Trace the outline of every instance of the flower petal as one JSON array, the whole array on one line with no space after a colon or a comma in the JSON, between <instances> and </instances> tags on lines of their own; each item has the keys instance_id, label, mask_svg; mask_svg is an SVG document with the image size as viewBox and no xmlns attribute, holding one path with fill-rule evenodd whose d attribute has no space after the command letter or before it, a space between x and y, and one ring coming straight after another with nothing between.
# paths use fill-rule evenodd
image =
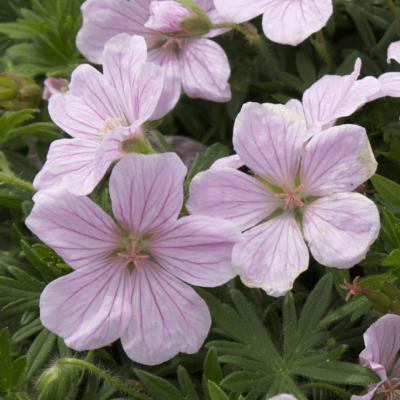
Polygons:
<instances>
[{"instance_id":1,"label":"flower petal","mask_svg":"<svg viewBox=\"0 0 400 400\"><path fill-rule=\"evenodd\" d=\"M168 47L166 48L161 48L149 51L147 60L154 63L162 68L164 76L164 83L162 90L156 109L150 119L156 120L162 117L174 108L180 97L181 91L181 78L178 60L177 56L173 48Z\"/></svg>"},{"instance_id":2,"label":"flower petal","mask_svg":"<svg viewBox=\"0 0 400 400\"><path fill-rule=\"evenodd\" d=\"M103 126L106 118L121 118L123 121L123 113L112 89L105 80L103 75L94 68L88 65L84 64L78 67L73 71L68 92L63 94L56 94L51 97L49 101L49 113L53 121L66 132L74 137L88 140L92 140L99 143L101 140L101 135L99 131Z\"/></svg>"},{"instance_id":3,"label":"flower petal","mask_svg":"<svg viewBox=\"0 0 400 400\"><path fill-rule=\"evenodd\" d=\"M325 26L333 11L332 0L321 0L317 1L313 0L265 0L265 13L263 19L263 30L267 38L275 42L295 46L302 42L313 33L318 31Z\"/></svg>"},{"instance_id":4,"label":"flower petal","mask_svg":"<svg viewBox=\"0 0 400 400\"><path fill-rule=\"evenodd\" d=\"M382 86L380 91L377 96L376 94L373 99L385 96L396 97L400 97L400 72L389 72L381 75L378 79Z\"/></svg>"},{"instance_id":5,"label":"flower petal","mask_svg":"<svg viewBox=\"0 0 400 400\"><path fill-rule=\"evenodd\" d=\"M366 181L375 173L377 166L365 129L356 125L340 125L314 135L310 141L306 146L302 158L302 163L300 171L300 182L305 185L304 192L314 196L322 196L339 192L346 192L354 190L361 184Z\"/></svg>"},{"instance_id":6,"label":"flower petal","mask_svg":"<svg viewBox=\"0 0 400 400\"><path fill-rule=\"evenodd\" d=\"M35 178L33 184L36 189L41 189L63 182L70 192L78 194L90 194L98 182L94 182L94 164L95 152L98 148L98 144L92 141L81 139L62 139L52 142L47 156L47 160L42 169Z\"/></svg>"},{"instance_id":7,"label":"flower petal","mask_svg":"<svg viewBox=\"0 0 400 400\"><path fill-rule=\"evenodd\" d=\"M179 63L183 89L188 96L194 98L201 98L217 102L228 102L231 98L231 93L228 81L231 72L229 62L225 53L221 46L214 42L208 39L190 39L183 41L183 47L179 54Z\"/></svg>"},{"instance_id":8,"label":"flower petal","mask_svg":"<svg viewBox=\"0 0 400 400\"><path fill-rule=\"evenodd\" d=\"M400 63L400 41L396 41L398 42L394 42L389 45L387 53L387 62L390 63L392 59Z\"/></svg>"},{"instance_id":9,"label":"flower petal","mask_svg":"<svg viewBox=\"0 0 400 400\"><path fill-rule=\"evenodd\" d=\"M280 186L284 183L293 185L298 170L303 143L307 140L311 133L306 127L306 122L301 116L282 105L246 103L242 108L235 121L233 137L234 148L242 161L255 172L272 184Z\"/></svg>"},{"instance_id":10,"label":"flower petal","mask_svg":"<svg viewBox=\"0 0 400 400\"><path fill-rule=\"evenodd\" d=\"M183 180L187 172L187 168L175 153L152 154L148 155L134 153L125 156L113 169L110 180L110 194L114 216L126 231L136 237L152 233L163 228L163 224L168 224L176 220L182 206L183 198Z\"/></svg>"},{"instance_id":11,"label":"flower petal","mask_svg":"<svg viewBox=\"0 0 400 400\"><path fill-rule=\"evenodd\" d=\"M256 179L242 172L229 168L216 168L211 170L201 172L195 176L190 185L189 192L189 199L186 205L187 210L192 214L206 215L226 219L230 221L243 231L259 223L274 211L280 203L280 201L269 188Z\"/></svg>"},{"instance_id":12,"label":"flower petal","mask_svg":"<svg viewBox=\"0 0 400 400\"><path fill-rule=\"evenodd\" d=\"M130 321L131 313L131 285L129 271L121 266L124 261L114 257L87 266L66 276L56 279L46 286L40 298L40 317L42 325L64 339L67 346L78 351L96 349L112 343L122 335Z\"/></svg>"},{"instance_id":13,"label":"flower petal","mask_svg":"<svg viewBox=\"0 0 400 400\"><path fill-rule=\"evenodd\" d=\"M245 165L244 164L243 162L242 162L237 154L229 156L223 157L215 161L210 167L210 169L217 168L223 168L227 167L235 169L238 169Z\"/></svg>"},{"instance_id":14,"label":"flower petal","mask_svg":"<svg viewBox=\"0 0 400 400\"><path fill-rule=\"evenodd\" d=\"M303 226L304 234L311 252L315 259L322 265L339 268L350 268L365 258L370 246L378 236L380 227L379 213L375 204L369 198L357 193L339 193L323 197L305 206L303 212Z\"/></svg>"},{"instance_id":15,"label":"flower petal","mask_svg":"<svg viewBox=\"0 0 400 400\"><path fill-rule=\"evenodd\" d=\"M231 258L233 246L241 237L240 232L231 222L206 216L187 216L176 221L165 230L157 233L150 238L146 247L157 262L168 271L180 279L192 285L211 287L218 286L233 278L236 274L232 267Z\"/></svg>"},{"instance_id":16,"label":"flower petal","mask_svg":"<svg viewBox=\"0 0 400 400\"><path fill-rule=\"evenodd\" d=\"M119 0L86 0L81 7L83 18L83 25L78 34L76 40L76 45L83 55L91 62L101 64L103 51L104 46L108 40L121 33L126 33L132 35L139 35L145 38L149 47L154 46L162 35L158 32L143 27L150 15L149 8L151 0L137 0L133 1Z\"/></svg>"},{"instance_id":17,"label":"flower petal","mask_svg":"<svg viewBox=\"0 0 400 400\"><path fill-rule=\"evenodd\" d=\"M239 23L243 22L248 21L261 14L265 12L267 5L268 0L253 0L245 2L242 0L214 0L215 6L221 15L228 21Z\"/></svg>"},{"instance_id":18,"label":"flower petal","mask_svg":"<svg viewBox=\"0 0 400 400\"><path fill-rule=\"evenodd\" d=\"M35 196L35 204L31 213L25 222L29 229L35 234L47 245L55 250L72 269L79 269L85 267L108 256L119 247L123 241L122 235L110 216L88 198L83 196L77 196L68 192L65 187L59 186L47 189L39 196Z\"/></svg>"},{"instance_id":19,"label":"flower petal","mask_svg":"<svg viewBox=\"0 0 400 400\"><path fill-rule=\"evenodd\" d=\"M242 240L234 246L232 258L233 266L241 278L244 284L250 287L259 287L266 291L268 295L276 297L282 296L292 288L293 283L297 276L308 268L309 254L296 221L294 215L290 213L285 213L280 216L274 218L243 233Z\"/></svg>"},{"instance_id":20,"label":"flower petal","mask_svg":"<svg viewBox=\"0 0 400 400\"><path fill-rule=\"evenodd\" d=\"M343 76L327 75L323 77L304 92L303 99L303 105L306 118L309 124L329 125L339 117L349 116L368 101L368 98L379 92L381 86L379 82L376 78L370 76L358 81L357 80L360 73L361 65L361 59L357 58L353 74Z\"/></svg>"},{"instance_id":21,"label":"flower petal","mask_svg":"<svg viewBox=\"0 0 400 400\"><path fill-rule=\"evenodd\" d=\"M295 99L290 99L289 101L285 103L285 107L297 113L305 119L304 111L302 103L299 100Z\"/></svg>"},{"instance_id":22,"label":"flower petal","mask_svg":"<svg viewBox=\"0 0 400 400\"><path fill-rule=\"evenodd\" d=\"M143 269L139 271L135 269L133 275L132 318L126 330L121 339L124 350L131 359L142 364L151 365L159 364L171 358L180 352L192 354L198 351L207 336L211 323L209 311L204 301L197 295L193 289L150 261L142 260Z\"/></svg>"}]
</instances>

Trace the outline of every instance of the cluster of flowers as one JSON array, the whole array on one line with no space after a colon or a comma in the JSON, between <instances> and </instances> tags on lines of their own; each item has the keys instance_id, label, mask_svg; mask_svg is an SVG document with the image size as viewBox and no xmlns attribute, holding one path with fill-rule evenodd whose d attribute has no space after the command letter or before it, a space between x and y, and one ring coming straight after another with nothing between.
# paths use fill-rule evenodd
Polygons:
<instances>
[{"instance_id":1,"label":"cluster of flowers","mask_svg":"<svg viewBox=\"0 0 400 400\"><path fill-rule=\"evenodd\" d=\"M346 76L325 76L304 92L303 101L291 100L285 105L246 103L236 118L232 140L237 155L218 160L209 170L197 175L191 183L186 208L191 215L179 218L183 203L183 182L187 169L175 153L156 154L146 137L145 121L162 117L174 107L180 95L181 85L189 96L221 101L230 100L229 63L221 47L208 38L225 32L223 21L242 22L264 12L263 28L267 36L282 43L296 44L323 26L332 12L332 0L316 2L309 0L259 0L249 3L238 0L202 0L159 1L141 0L87 0L82 7L84 22L77 39L78 48L91 61L103 64L103 75L90 65L82 65L74 70L67 92L65 82L47 81L50 115L54 122L73 138L53 141L45 165L33 183L39 191L34 197L35 205L26 223L35 234L62 257L75 272L49 283L40 299L41 320L44 326L65 339L67 345L77 351L102 347L120 338L127 355L137 362L152 365L168 360L179 352L194 353L201 347L212 322L206 304L189 285L213 287L223 284L238 274L247 286L263 288L270 296L282 296L290 290L296 277L308 267L309 257L306 241L314 258L323 265L348 269L363 259L380 230L379 213L374 203L354 190L374 174L377 166L365 130L357 125L333 126L338 118L348 116L368 101L387 95L400 96L400 92L389 83L400 79L396 72L358 80L362 61L357 59L353 73ZM380 373L383 381L370 389L370 393L395 389L399 383L387 378L385 371L392 371L390 376L400 376L391 356L382 361L369 346L390 346L378 333L391 325L394 331L392 351L400 349L398 316L384 316L366 332L367 349L361 354L362 362ZM87 197L116 160L109 181L113 218ZM389 59L400 59L400 42L389 47ZM275 400L291 400L291 395L279 395ZM238 171L245 165L251 170L250 174ZM303 20L297 19L300 6Z\"/></svg>"}]
</instances>

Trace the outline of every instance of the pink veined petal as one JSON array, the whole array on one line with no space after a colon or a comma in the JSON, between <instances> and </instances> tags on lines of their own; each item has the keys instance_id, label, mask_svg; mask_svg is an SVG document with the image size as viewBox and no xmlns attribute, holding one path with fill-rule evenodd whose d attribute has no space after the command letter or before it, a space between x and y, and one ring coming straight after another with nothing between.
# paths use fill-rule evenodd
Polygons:
<instances>
[{"instance_id":1,"label":"pink veined petal","mask_svg":"<svg viewBox=\"0 0 400 400\"><path fill-rule=\"evenodd\" d=\"M126 329L131 317L131 282L128 269L120 267L123 261L117 257L112 257L92 264L53 281L45 288L40 298L40 317L42 325L64 339L68 347L78 351L96 349L112 343L120 337Z\"/></svg>"},{"instance_id":2,"label":"pink veined petal","mask_svg":"<svg viewBox=\"0 0 400 400\"><path fill-rule=\"evenodd\" d=\"M357 193L339 193L323 197L305 206L303 212L303 225L304 235L313 256L322 265L339 268L350 268L365 258L370 246L378 236L380 227L379 213L375 204L369 198Z\"/></svg>"},{"instance_id":3,"label":"pink veined petal","mask_svg":"<svg viewBox=\"0 0 400 400\"><path fill-rule=\"evenodd\" d=\"M385 96L396 97L400 97L400 72L389 72L381 75L378 79L381 84L381 89L379 93L372 98L374 99ZM368 100L371 101L371 99Z\"/></svg>"},{"instance_id":4,"label":"pink veined petal","mask_svg":"<svg viewBox=\"0 0 400 400\"><path fill-rule=\"evenodd\" d=\"M189 192L189 197L186 207L190 214L195 214L206 215L229 220L242 231L251 227L259 223L274 211L280 203L280 201L269 188L256 179L244 173L231 168L215 168L210 170L201 172L195 176L190 185Z\"/></svg>"},{"instance_id":5,"label":"pink veined petal","mask_svg":"<svg viewBox=\"0 0 400 400\"><path fill-rule=\"evenodd\" d=\"M81 7L83 18L83 25L78 34L76 40L76 45L81 52L89 61L99 64L103 63L102 56L104 46L108 40L121 33L126 33L130 35L139 35L145 38L148 46L150 47L156 44L162 36L159 32L153 31L144 27L145 22L148 20L150 14L149 9L151 0L86 0Z\"/></svg>"},{"instance_id":6,"label":"pink veined petal","mask_svg":"<svg viewBox=\"0 0 400 400\"><path fill-rule=\"evenodd\" d=\"M357 80L360 73L361 65L361 58L356 60L354 72L350 75L341 76L327 75L323 77L304 92L303 99L303 105L306 118L308 123L324 125L330 124L339 117L344 117L350 115L367 102L369 98L379 91L381 86L378 80L373 77L367 77L358 81Z\"/></svg>"},{"instance_id":7,"label":"pink veined petal","mask_svg":"<svg viewBox=\"0 0 400 400\"><path fill-rule=\"evenodd\" d=\"M131 359L142 364L151 365L159 364L171 358L180 352L192 354L198 351L207 336L211 323L211 318L206 304L195 292L192 288L179 280L149 260L141 260L142 271L135 269L133 273L132 316L127 328L121 339L124 350Z\"/></svg>"},{"instance_id":8,"label":"pink veined petal","mask_svg":"<svg viewBox=\"0 0 400 400\"><path fill-rule=\"evenodd\" d=\"M250 0L245 2L242 0L214 0L215 6L216 8L226 21L229 21L237 23L241 23L250 20L266 11L268 0Z\"/></svg>"},{"instance_id":9,"label":"pink veined petal","mask_svg":"<svg viewBox=\"0 0 400 400\"><path fill-rule=\"evenodd\" d=\"M181 74L182 86L185 92L189 97L196 98L201 98L217 102L228 102L231 98L231 93L228 81L231 72L229 62L225 53L221 46L208 39L203 38L199 39L188 39L183 42L183 47L179 54L179 63Z\"/></svg>"},{"instance_id":10,"label":"pink veined petal","mask_svg":"<svg viewBox=\"0 0 400 400\"><path fill-rule=\"evenodd\" d=\"M276 396L275 396L269 399L270 400L296 400L296 398L289 394L281 394Z\"/></svg>"},{"instance_id":11,"label":"pink veined petal","mask_svg":"<svg viewBox=\"0 0 400 400\"><path fill-rule=\"evenodd\" d=\"M49 113L53 121L66 132L73 137L94 141L98 143L102 140L99 131L103 126L106 118L119 118L123 121L124 117L118 101L112 88L105 80L102 74L89 65L84 64L79 66L73 71L68 92L63 94L56 94L51 97L49 103Z\"/></svg>"},{"instance_id":12,"label":"pink veined petal","mask_svg":"<svg viewBox=\"0 0 400 400\"><path fill-rule=\"evenodd\" d=\"M265 9L263 19L263 30L267 38L275 42L295 46L302 42L313 33L318 31L325 26L333 11L332 0L295 0L265 0Z\"/></svg>"},{"instance_id":13,"label":"pink veined petal","mask_svg":"<svg viewBox=\"0 0 400 400\"><path fill-rule=\"evenodd\" d=\"M292 213L285 213L280 216L276 217L265 223L259 225L243 233L242 240L235 245L232 256L233 267L240 276L244 284L250 287L259 287L266 291L268 295L276 297L285 295L292 287L294 281L300 273L304 271L308 268L309 254L294 216Z\"/></svg>"},{"instance_id":14,"label":"pink veined petal","mask_svg":"<svg viewBox=\"0 0 400 400\"><path fill-rule=\"evenodd\" d=\"M292 99L285 103L285 107L297 113L305 119L304 111L302 103L298 100L296 99Z\"/></svg>"},{"instance_id":15,"label":"pink veined petal","mask_svg":"<svg viewBox=\"0 0 400 400\"><path fill-rule=\"evenodd\" d=\"M153 257L163 268L180 279L192 285L210 287L218 286L232 279L236 274L232 267L231 258L233 246L241 237L240 232L231 222L206 216L188 216L178 220L162 231L158 232L149 239L146 247Z\"/></svg>"},{"instance_id":16,"label":"pink veined petal","mask_svg":"<svg viewBox=\"0 0 400 400\"><path fill-rule=\"evenodd\" d=\"M181 92L181 77L177 55L172 47L168 47L166 48L161 48L149 51L147 60L154 63L162 68L164 76L164 83L160 97L156 108L151 117L152 121L162 117L174 108L179 99Z\"/></svg>"},{"instance_id":17,"label":"pink veined petal","mask_svg":"<svg viewBox=\"0 0 400 400\"><path fill-rule=\"evenodd\" d=\"M238 169L245 165L244 164L243 162L242 162L237 154L231 156L223 157L217 160L211 165L210 169L219 168L223 168L227 167L229 168Z\"/></svg>"},{"instance_id":18,"label":"pink veined petal","mask_svg":"<svg viewBox=\"0 0 400 400\"><path fill-rule=\"evenodd\" d=\"M387 62L390 63L392 59L400 63L400 41L396 41L398 42L394 42L389 45L387 53Z\"/></svg>"},{"instance_id":19,"label":"pink veined petal","mask_svg":"<svg viewBox=\"0 0 400 400\"><path fill-rule=\"evenodd\" d=\"M33 184L36 189L42 189L60 183L62 180L70 192L77 194L90 194L96 185L94 181L94 159L98 144L92 141L81 139L61 139L52 142L48 153L46 162L41 170L36 176Z\"/></svg>"},{"instance_id":20,"label":"pink veined petal","mask_svg":"<svg viewBox=\"0 0 400 400\"><path fill-rule=\"evenodd\" d=\"M123 238L121 233L114 223L111 217L104 212L100 207L84 196L76 196L60 185L46 190L42 195L35 197L35 204L31 213L25 222L29 229L35 234L47 245L55 250L71 268L78 269L88 266L108 256L123 244Z\"/></svg>"},{"instance_id":21,"label":"pink veined petal","mask_svg":"<svg viewBox=\"0 0 400 400\"><path fill-rule=\"evenodd\" d=\"M302 158L302 162L300 170L300 181L305 186L304 191L310 195L315 196L323 196L339 192L348 192L354 190L361 184L366 181L375 173L377 166L365 129L356 125L340 125L314 135L310 141L306 146Z\"/></svg>"},{"instance_id":22,"label":"pink veined petal","mask_svg":"<svg viewBox=\"0 0 400 400\"><path fill-rule=\"evenodd\" d=\"M307 140L311 131L307 129L305 120L298 114L281 105L250 103L246 103L242 108L235 121L233 136L234 147L241 160L252 170L272 184L280 186L285 183L289 186L293 185L298 170L303 143Z\"/></svg>"},{"instance_id":23,"label":"pink veined petal","mask_svg":"<svg viewBox=\"0 0 400 400\"><path fill-rule=\"evenodd\" d=\"M109 185L113 211L114 216L126 231L137 237L156 232L177 219L183 202L183 181L188 169L175 153L152 154L148 155L134 153L125 156L115 167L112 172Z\"/></svg>"}]
</instances>

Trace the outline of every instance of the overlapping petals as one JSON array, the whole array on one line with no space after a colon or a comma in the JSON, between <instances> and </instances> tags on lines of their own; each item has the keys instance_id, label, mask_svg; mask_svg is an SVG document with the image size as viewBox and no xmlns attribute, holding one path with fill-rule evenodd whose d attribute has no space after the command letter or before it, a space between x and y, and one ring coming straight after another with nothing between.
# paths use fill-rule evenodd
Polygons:
<instances>
[{"instance_id":1,"label":"overlapping petals","mask_svg":"<svg viewBox=\"0 0 400 400\"><path fill-rule=\"evenodd\" d=\"M130 140L145 142L142 124L152 116L161 93L163 82L163 74L161 68L154 64L146 62L147 47L143 38L122 34L107 42L104 52L104 76L90 65L81 65L73 72L68 93L52 95L49 104L49 113L54 122L74 138L53 142L47 157L47 162L34 181L35 188L41 189L62 181L71 192L81 195L90 193L102 178L111 164L124 156L123 142Z\"/></svg>"},{"instance_id":2,"label":"overlapping petals","mask_svg":"<svg viewBox=\"0 0 400 400\"><path fill-rule=\"evenodd\" d=\"M333 11L332 0L312 1L314 0L254 0L245 2L242 0L215 0L215 6L224 18L230 21L238 23L247 21L263 13L263 30L267 38L275 42L292 45L294 46L300 43L313 33L318 31L325 26Z\"/></svg>"},{"instance_id":3,"label":"overlapping petals","mask_svg":"<svg viewBox=\"0 0 400 400\"><path fill-rule=\"evenodd\" d=\"M197 352L208 332L211 322L210 314L204 301L184 282L211 287L225 283L235 275L230 261L234 243L240 239L240 233L231 222L209 217L191 216L176 220L183 203L182 185L187 169L175 153L158 154L132 154L127 156L113 169L110 179L110 193L113 213L118 223L118 227L108 214L86 197L73 194L60 185L43 190L36 196L33 211L26 221L27 226L45 243L56 251L75 271L49 284L43 292L40 301L42 325L65 339L68 346L77 350L91 349L107 345L120 337L127 354L137 362L152 365L163 362L180 352L192 353Z\"/></svg>"},{"instance_id":4,"label":"overlapping petals","mask_svg":"<svg viewBox=\"0 0 400 400\"><path fill-rule=\"evenodd\" d=\"M178 34L182 29L178 21L194 12L173 1L129 0L88 0L82 5L83 25L77 36L77 46L85 57L96 63L107 62L107 57L101 57L103 48L109 39L122 32L140 35L144 37L150 50L148 56L148 61L154 62L162 68L165 82L159 103L153 115L153 119L160 118L172 109L178 100L182 86L187 95L194 98L202 98L218 102L230 101L231 93L228 81L230 74L230 66L223 49L216 43L206 39L223 33L227 29L214 29L198 38L173 38L165 35L166 31L170 32L174 25L179 30L172 33ZM211 0L196 0L213 23L218 23L224 21ZM168 29L161 29L160 23L168 24ZM161 8L164 22L160 21L159 14ZM180 32L187 34L191 32Z\"/></svg>"},{"instance_id":5,"label":"overlapping petals","mask_svg":"<svg viewBox=\"0 0 400 400\"><path fill-rule=\"evenodd\" d=\"M232 161L242 160L256 175L250 176L229 166L230 160L197 175L191 183L187 209L191 214L218 215L232 222L244 232L241 241L235 245L232 257L233 266L245 284L251 287L261 287L271 296L281 296L290 290L296 277L308 267L308 253L304 238L308 243L311 253L323 265L341 268L348 268L362 260L379 232L379 214L374 203L362 195L350 192L373 175L377 166L364 128L352 125L343 125L312 135L314 130L307 127L305 120L299 114L281 105L246 103L235 121L233 142L237 155Z\"/></svg>"}]
</instances>

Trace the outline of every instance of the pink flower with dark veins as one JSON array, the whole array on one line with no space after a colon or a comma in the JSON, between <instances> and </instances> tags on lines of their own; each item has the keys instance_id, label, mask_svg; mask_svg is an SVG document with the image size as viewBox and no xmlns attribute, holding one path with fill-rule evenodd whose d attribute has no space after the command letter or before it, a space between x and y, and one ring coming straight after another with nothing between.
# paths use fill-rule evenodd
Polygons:
<instances>
[{"instance_id":1,"label":"pink flower with dark veins","mask_svg":"<svg viewBox=\"0 0 400 400\"><path fill-rule=\"evenodd\" d=\"M155 1L149 0L88 0L82 4L83 25L77 36L76 46L88 60L95 63L103 63L102 52L105 42L119 33L127 33L131 35L140 35L144 37L149 48L148 61L154 62L162 68L164 73L164 86L158 106L153 115L154 120L164 115L174 107L180 97L181 87L189 97L205 99L218 102L225 102L231 100L231 93L228 81L230 74L230 66L224 50L216 43L208 38L224 33L227 29L214 29L209 32L209 27L202 18L196 18L195 12L177 2L168 0ZM201 7L210 23L219 23L224 21L215 8L212 0L194 0L196 4Z\"/></svg>"},{"instance_id":2,"label":"pink flower with dark veins","mask_svg":"<svg viewBox=\"0 0 400 400\"><path fill-rule=\"evenodd\" d=\"M304 118L282 105L246 103L236 118L233 135L233 143L239 159L252 170L254 175L249 175L221 163L195 176L189 188L189 199L186 206L190 214L216 216L232 221L243 233L242 238L234 247L232 258L233 267L247 286L263 288L270 296L281 296L291 289L295 278L309 266L309 255L306 243L315 259L322 265L339 268L350 268L364 258L370 246L378 235L380 226L379 215L376 205L368 198L352 191L372 176L377 166L364 128L354 125L343 125L320 132L314 128L308 128Z\"/></svg>"},{"instance_id":3,"label":"pink flower with dark veins","mask_svg":"<svg viewBox=\"0 0 400 400\"><path fill-rule=\"evenodd\" d=\"M398 355L400 348L400 316L388 314L383 316L370 326L364 334L365 349L360 354L360 361L363 366L371 369L378 374L381 379L378 383L368 386L367 393L360 395L353 395L350 400L369 400L373 397L382 400L386 399L395 400L400 398L400 361Z\"/></svg>"},{"instance_id":4,"label":"pink flower with dark veins","mask_svg":"<svg viewBox=\"0 0 400 400\"><path fill-rule=\"evenodd\" d=\"M52 95L59 93L65 93L68 89L68 87L69 81L65 79L52 77L49 77L45 79L44 84L44 89L42 97L45 100L49 100Z\"/></svg>"},{"instance_id":5,"label":"pink flower with dark veins","mask_svg":"<svg viewBox=\"0 0 400 400\"><path fill-rule=\"evenodd\" d=\"M38 192L35 197L35 205L25 224L46 244L53 248L74 271L48 284L40 297L40 316L43 326L63 338L68 347L79 351L103 347L121 338L122 346L131 359L142 364L155 365L163 362L182 352L191 354L197 352L208 334L211 323L209 311L205 303L189 285L212 287L221 285L236 276L231 264L232 245L240 238L240 231L228 221L205 216L189 216L177 219L183 203L183 183L187 169L175 153L158 154L131 154L123 158L112 171L109 186L114 220L87 197L74 195L60 185Z\"/></svg>"},{"instance_id":6,"label":"pink flower with dark veins","mask_svg":"<svg viewBox=\"0 0 400 400\"><path fill-rule=\"evenodd\" d=\"M216 8L225 19L237 23L241 23L250 20L259 15L263 14L262 26L266 37L275 42L285 44L296 46L303 41L313 33L318 31L325 26L333 11L332 0L223 0L214 0Z\"/></svg>"},{"instance_id":7,"label":"pink flower with dark veins","mask_svg":"<svg viewBox=\"0 0 400 400\"><path fill-rule=\"evenodd\" d=\"M163 83L163 74L160 67L152 63L146 62L147 52L146 43L142 37L122 34L107 42L104 49L103 75L94 68L86 64L78 66L72 74L68 92L51 96L49 103L49 112L53 122L74 138L57 140L52 143L44 166L33 182L35 189L42 189L62 182L74 194L89 194L103 177L112 163L124 157L127 153L135 151L144 152L152 150L144 134L144 123L151 118L161 94Z\"/></svg>"}]
</instances>

